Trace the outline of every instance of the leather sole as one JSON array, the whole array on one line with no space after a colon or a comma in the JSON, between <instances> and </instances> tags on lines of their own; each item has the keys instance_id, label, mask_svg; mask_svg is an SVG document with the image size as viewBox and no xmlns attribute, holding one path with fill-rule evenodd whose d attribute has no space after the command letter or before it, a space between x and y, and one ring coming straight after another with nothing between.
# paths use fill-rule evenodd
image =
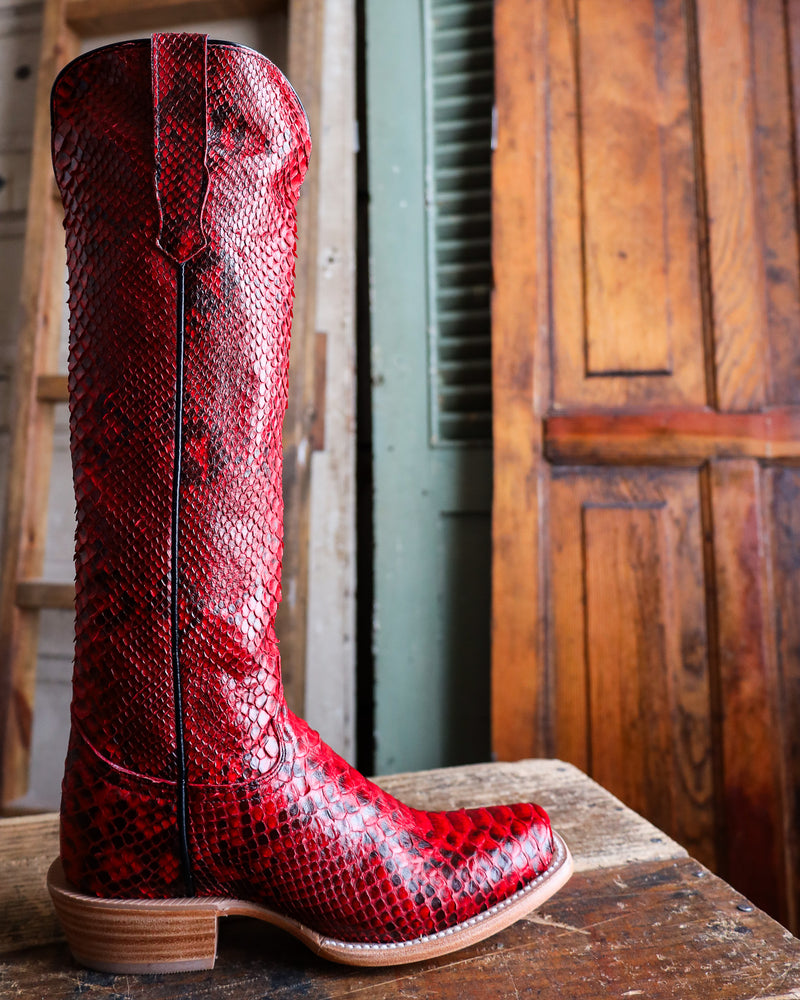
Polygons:
<instances>
[{"instance_id":1,"label":"leather sole","mask_svg":"<svg viewBox=\"0 0 800 1000\"><path fill-rule=\"evenodd\" d=\"M218 918L228 916L245 916L268 922L292 934L318 955L338 963L357 966L389 966L421 961L456 951L487 938L539 906L565 884L572 872L572 858L563 840L554 833L556 849L549 867L530 884L499 904L447 930L405 942L386 943L352 943L330 938L256 903L227 898L203 897L156 900L99 899L76 892L65 880L60 860L53 861L46 881L70 949L78 963L100 971L125 974L162 973L212 969L216 960Z\"/></svg>"}]
</instances>

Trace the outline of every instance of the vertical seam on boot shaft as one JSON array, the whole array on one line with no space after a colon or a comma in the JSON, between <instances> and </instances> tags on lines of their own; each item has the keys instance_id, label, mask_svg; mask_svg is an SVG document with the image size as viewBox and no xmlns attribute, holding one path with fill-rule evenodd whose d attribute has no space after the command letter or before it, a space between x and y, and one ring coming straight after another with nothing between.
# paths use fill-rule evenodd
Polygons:
<instances>
[{"instance_id":1,"label":"vertical seam on boot shaft","mask_svg":"<svg viewBox=\"0 0 800 1000\"><path fill-rule=\"evenodd\" d=\"M187 895L194 895L194 882L188 842L188 786L186 765L180 661L179 582L180 574L179 545L183 423L184 355L185 317L185 264L178 264L176 274L176 363L174 452L171 537L171 646L174 698L176 751L177 807L177 821L182 871Z\"/></svg>"},{"instance_id":2,"label":"vertical seam on boot shaft","mask_svg":"<svg viewBox=\"0 0 800 1000\"><path fill-rule=\"evenodd\" d=\"M173 683L176 768L176 819L180 860L185 893L194 896L194 882L189 844L188 817L188 782L181 668L180 589L180 541L184 384L185 298L186 261L200 251L207 243L203 227L203 215L209 188L207 157L208 126L207 121L207 34L155 34L151 38L151 82L153 106L155 193L159 216L159 229L155 244L176 263L176 320L173 487L172 493L170 622ZM175 130L170 107L177 100L186 116L187 129ZM193 212L189 220L173 205L176 198ZM189 176L179 180L175 173L177 162ZM163 53L168 63L163 74L160 57ZM167 127L162 137L162 114ZM202 136L195 130L202 124ZM176 62L181 65L176 77Z\"/></svg>"}]
</instances>

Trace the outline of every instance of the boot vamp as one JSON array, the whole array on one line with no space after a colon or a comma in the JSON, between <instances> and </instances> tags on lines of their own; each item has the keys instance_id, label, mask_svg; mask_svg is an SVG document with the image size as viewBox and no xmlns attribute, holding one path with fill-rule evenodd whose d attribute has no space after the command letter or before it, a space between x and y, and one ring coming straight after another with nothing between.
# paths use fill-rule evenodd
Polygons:
<instances>
[{"instance_id":1,"label":"boot vamp","mask_svg":"<svg viewBox=\"0 0 800 1000\"><path fill-rule=\"evenodd\" d=\"M284 754L272 773L260 781L245 785L192 788L192 826L199 893L257 901L319 932L346 941L406 941L448 929L500 903L530 883L548 867L554 848L549 821L543 810L530 803L430 813L408 807L354 770L302 721L287 711L283 718Z\"/></svg>"}]
</instances>

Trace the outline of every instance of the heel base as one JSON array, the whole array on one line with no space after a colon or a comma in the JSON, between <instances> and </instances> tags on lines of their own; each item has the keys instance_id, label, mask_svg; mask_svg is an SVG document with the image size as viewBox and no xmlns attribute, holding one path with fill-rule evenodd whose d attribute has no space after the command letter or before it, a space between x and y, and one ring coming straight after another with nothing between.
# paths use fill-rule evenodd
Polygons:
<instances>
[{"instance_id":1,"label":"heel base","mask_svg":"<svg viewBox=\"0 0 800 1000\"><path fill-rule=\"evenodd\" d=\"M216 959L218 918L236 915L267 922L295 936L316 954L337 963L354 966L393 966L436 958L480 942L537 908L569 880L573 867L569 849L558 834L553 834L555 848L549 867L526 886L489 909L447 929L410 940L393 942L338 940L325 935L288 916L253 901L223 897L199 897L184 899L99 899L82 895L71 888L64 878L60 861L54 862L48 875L48 886L73 955L80 963L101 971L116 973L164 973L213 969Z\"/></svg>"},{"instance_id":2,"label":"heel base","mask_svg":"<svg viewBox=\"0 0 800 1000\"><path fill-rule=\"evenodd\" d=\"M207 959L185 960L181 959L158 962L139 962L119 960L112 955L106 960L99 958L95 955L85 955L74 949L68 940L70 951L76 963L84 967L95 971L118 975L133 975L166 974L212 970L215 964L215 958Z\"/></svg>"},{"instance_id":3,"label":"heel base","mask_svg":"<svg viewBox=\"0 0 800 1000\"><path fill-rule=\"evenodd\" d=\"M168 973L214 969L217 947L217 911L201 899L135 900L101 899L80 894L68 884L64 876L61 863L58 858L51 866L47 878L48 889L71 952L78 963L98 971L121 974Z\"/></svg>"}]
</instances>

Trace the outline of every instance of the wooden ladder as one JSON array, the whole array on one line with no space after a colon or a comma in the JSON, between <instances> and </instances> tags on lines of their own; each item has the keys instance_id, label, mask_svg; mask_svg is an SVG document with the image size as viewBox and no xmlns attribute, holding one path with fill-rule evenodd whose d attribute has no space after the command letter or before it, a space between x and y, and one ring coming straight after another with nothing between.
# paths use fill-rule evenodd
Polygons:
<instances>
[{"instance_id":1,"label":"wooden ladder","mask_svg":"<svg viewBox=\"0 0 800 1000\"><path fill-rule=\"evenodd\" d=\"M279 0L45 0L37 85L28 210L21 289L21 314L17 359L11 391L11 432L0 588L0 808L27 791L32 729L39 617L41 609L72 609L74 584L43 580L49 483L52 458L55 404L67 402L67 375L55 372L61 328L65 262L61 202L53 179L50 151L50 89L59 70L79 53L82 40L96 35L128 32L140 34L186 22L259 15L282 6ZM315 121L320 88L321 10L326 0L288 0L289 28L288 72L304 101L311 122ZM298 265L292 364L301 373L312 372L315 282L310 277L316 256L315 183L310 173L305 198L300 200L299 223L304 233L305 258ZM307 435L314 379L299 373L285 424L284 439L287 449ZM293 522L286 522L286 536L307 537L308 466L299 464L287 481L286 498L293 512ZM305 601L283 610L283 650L295 665L305 663ZM302 584L307 575L307 546L293 545L293 562L284 568ZM296 669L285 677L288 698L297 704L303 700L303 671Z\"/></svg>"}]
</instances>

